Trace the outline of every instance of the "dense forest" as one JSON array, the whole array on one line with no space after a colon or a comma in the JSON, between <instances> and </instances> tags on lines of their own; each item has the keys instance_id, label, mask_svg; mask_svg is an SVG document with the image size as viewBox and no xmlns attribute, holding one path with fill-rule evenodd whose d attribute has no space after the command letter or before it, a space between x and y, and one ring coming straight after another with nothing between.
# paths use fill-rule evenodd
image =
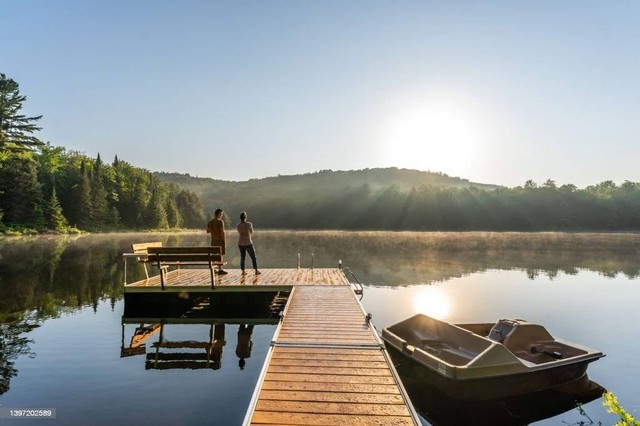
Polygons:
<instances>
[{"instance_id":1,"label":"dense forest","mask_svg":"<svg viewBox=\"0 0 640 426\"><path fill-rule=\"evenodd\" d=\"M32 134L40 129L36 124L41 117L27 117L19 113L26 98L19 93L18 83L0 73L0 233L39 231L71 232L80 230L97 231L129 229L160 229L190 227L202 227L206 217L200 200L193 192L184 190L179 186L161 182L148 171L115 158L111 164L102 161L99 154L94 158L43 143Z\"/></svg>"},{"instance_id":2,"label":"dense forest","mask_svg":"<svg viewBox=\"0 0 640 426\"><path fill-rule=\"evenodd\" d=\"M583 189L570 184L559 186L551 179L539 185L529 180L521 187L509 188L477 183L439 173L394 168L345 171L326 170L301 175L281 176L237 182L193 177L187 174L153 173L116 158L110 163L103 162L99 155L95 158L44 143L34 136L40 117L25 117L20 112L26 97L19 94L18 83L0 73L0 233L51 231L63 232L150 229L203 228L207 217L216 208L223 208L234 223L241 211L248 211L252 221L260 228L301 229L455 230L528 231L555 230L640 231L640 183L626 181L619 185L609 180Z\"/></svg>"},{"instance_id":3,"label":"dense forest","mask_svg":"<svg viewBox=\"0 0 640 426\"><path fill-rule=\"evenodd\" d=\"M421 230L467 230L516 231L567 230L628 231L640 230L640 183L626 181L620 185L608 181L582 189L570 184L559 186L550 179L540 185L528 180L523 186L511 188L478 184L436 173L389 168L352 171L322 171L306 175L286 176L237 182L206 179L177 174L157 173L157 177L166 182L177 183L200 196L207 211L220 207L232 215L234 221L241 210L246 210L256 226L264 228L316 229Z\"/></svg>"}]
</instances>

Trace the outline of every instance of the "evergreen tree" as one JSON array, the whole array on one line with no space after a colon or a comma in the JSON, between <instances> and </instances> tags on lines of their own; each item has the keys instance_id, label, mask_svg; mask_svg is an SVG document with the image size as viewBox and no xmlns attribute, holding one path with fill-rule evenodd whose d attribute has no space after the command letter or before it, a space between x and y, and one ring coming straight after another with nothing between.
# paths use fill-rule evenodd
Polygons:
<instances>
[{"instance_id":1,"label":"evergreen tree","mask_svg":"<svg viewBox=\"0 0 640 426\"><path fill-rule=\"evenodd\" d=\"M37 165L31 153L14 153L9 155L0 171L0 205L3 209L5 224L24 225L39 227L43 225L41 218L43 199L37 173Z\"/></svg>"},{"instance_id":2,"label":"evergreen tree","mask_svg":"<svg viewBox=\"0 0 640 426\"><path fill-rule=\"evenodd\" d=\"M202 203L199 197L191 191L183 190L176 195L176 204L184 222L184 226L191 228L202 228L206 226L206 219Z\"/></svg>"},{"instance_id":3,"label":"evergreen tree","mask_svg":"<svg viewBox=\"0 0 640 426\"><path fill-rule=\"evenodd\" d=\"M93 224L92 211L91 185L84 161L81 164L79 179L78 183L74 187L74 199L76 200L75 209L75 217L77 226L82 229L86 230L91 229Z\"/></svg>"},{"instance_id":4,"label":"evergreen tree","mask_svg":"<svg viewBox=\"0 0 640 426\"><path fill-rule=\"evenodd\" d=\"M165 210L166 210L168 224L170 228L181 228L183 225L183 220L179 210L175 201L173 198L168 198L167 202Z\"/></svg>"},{"instance_id":5,"label":"evergreen tree","mask_svg":"<svg viewBox=\"0 0 640 426\"><path fill-rule=\"evenodd\" d=\"M68 226L68 222L63 214L62 208L57 197L55 187L53 187L52 194L46 209L46 221L48 229L54 230L59 232L63 232Z\"/></svg>"},{"instance_id":6,"label":"evergreen tree","mask_svg":"<svg viewBox=\"0 0 640 426\"><path fill-rule=\"evenodd\" d=\"M28 117L19 113L27 96L21 96L19 92L19 85L13 79L9 78L4 74L0 72L0 152L10 150L22 150L42 145L42 142L31 134L41 129L34 124L43 116Z\"/></svg>"},{"instance_id":7,"label":"evergreen tree","mask_svg":"<svg viewBox=\"0 0 640 426\"><path fill-rule=\"evenodd\" d=\"M104 185L102 177L102 163L99 153L95 161L91 181L91 187L90 191L91 195L91 215L94 229L103 229L108 222L109 212L109 208L107 198L107 192Z\"/></svg>"},{"instance_id":8,"label":"evergreen tree","mask_svg":"<svg viewBox=\"0 0 640 426\"><path fill-rule=\"evenodd\" d=\"M167 215L162 198L157 187L153 188L151 197L148 205L147 224L150 228L157 229L161 229L168 228L169 226L167 218Z\"/></svg>"}]
</instances>

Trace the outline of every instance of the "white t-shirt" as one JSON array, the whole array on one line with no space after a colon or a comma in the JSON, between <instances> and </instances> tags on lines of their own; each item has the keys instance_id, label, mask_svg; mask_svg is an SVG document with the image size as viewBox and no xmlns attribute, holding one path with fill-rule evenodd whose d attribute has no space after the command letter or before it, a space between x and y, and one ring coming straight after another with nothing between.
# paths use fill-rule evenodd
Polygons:
<instances>
[{"instance_id":1,"label":"white t-shirt","mask_svg":"<svg viewBox=\"0 0 640 426\"><path fill-rule=\"evenodd\" d=\"M243 246L252 245L251 235L253 232L253 227L251 222L242 222L237 225L237 230L239 234L238 245Z\"/></svg>"}]
</instances>

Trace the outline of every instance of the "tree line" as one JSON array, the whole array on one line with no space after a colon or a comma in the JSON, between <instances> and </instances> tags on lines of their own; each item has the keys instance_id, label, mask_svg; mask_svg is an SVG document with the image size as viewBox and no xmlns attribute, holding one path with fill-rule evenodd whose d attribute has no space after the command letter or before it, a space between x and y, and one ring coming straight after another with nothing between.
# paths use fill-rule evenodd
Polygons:
<instances>
[{"instance_id":1,"label":"tree line","mask_svg":"<svg viewBox=\"0 0 640 426\"><path fill-rule=\"evenodd\" d=\"M390 172L387 186L351 181L352 173L325 171L306 177L308 185L303 185L292 177L273 178L243 182L228 182L165 174L155 174L169 182L180 181L182 186L192 190L202 197L206 209L223 208L235 221L239 212L246 210L256 227L282 229L404 230L437 231L640 231L640 183L627 181L621 184L607 181L581 189L572 184L558 185L552 180L539 184L529 180L524 185L512 188L500 187L489 188L472 185L456 185L422 184L408 187L406 178L399 186L393 178L399 170L389 169L374 170L380 183L385 172ZM330 183L322 186L321 181Z\"/></svg>"},{"instance_id":2,"label":"tree line","mask_svg":"<svg viewBox=\"0 0 640 426\"><path fill-rule=\"evenodd\" d=\"M35 125L41 116L27 117L19 113L27 97L20 95L18 83L0 73L0 231L5 232L28 229L36 231L48 230L62 232L77 230L97 231L127 229L161 229L191 227L202 227L205 220L204 210L199 197L177 185L167 184L157 179L147 170L132 165L115 157L111 164L103 162L99 154L94 158L40 141L32 134L41 129Z\"/></svg>"}]
</instances>

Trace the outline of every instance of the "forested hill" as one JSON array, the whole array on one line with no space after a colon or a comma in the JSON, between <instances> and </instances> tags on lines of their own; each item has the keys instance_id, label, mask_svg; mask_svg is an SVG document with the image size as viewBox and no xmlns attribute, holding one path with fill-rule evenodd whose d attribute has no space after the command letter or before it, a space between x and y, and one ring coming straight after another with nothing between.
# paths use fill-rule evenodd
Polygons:
<instances>
[{"instance_id":1,"label":"forested hill","mask_svg":"<svg viewBox=\"0 0 640 426\"><path fill-rule=\"evenodd\" d=\"M323 171L304 175L286 176L235 182L195 178L186 175L158 173L159 179L182 187L198 195L209 215L215 208L223 208L230 217L230 222L235 224L241 211L246 210L256 226L263 228L321 229L426 230L443 230L548 231L553 230L576 231L640 231L640 183L627 181L619 185L609 181L581 189L571 184L558 186L550 179L539 185L529 180L522 186L510 188L478 184L441 174L391 168L350 171Z\"/></svg>"},{"instance_id":2,"label":"forested hill","mask_svg":"<svg viewBox=\"0 0 640 426\"><path fill-rule=\"evenodd\" d=\"M242 210L242 205L253 205L263 199L285 202L280 207L286 208L289 199L298 203L303 200L309 201L350 194L374 193L391 188L402 193L408 193L413 189L425 186L434 186L450 188L474 188L492 191L499 186L471 182L466 179L454 177L441 173L395 168L370 168L361 170L340 171L324 170L313 173L294 175L284 175L238 182L195 177L188 174L170 173L155 173L163 182L179 184L183 188L200 196L206 211L210 212L221 206L231 211Z\"/></svg>"}]
</instances>

